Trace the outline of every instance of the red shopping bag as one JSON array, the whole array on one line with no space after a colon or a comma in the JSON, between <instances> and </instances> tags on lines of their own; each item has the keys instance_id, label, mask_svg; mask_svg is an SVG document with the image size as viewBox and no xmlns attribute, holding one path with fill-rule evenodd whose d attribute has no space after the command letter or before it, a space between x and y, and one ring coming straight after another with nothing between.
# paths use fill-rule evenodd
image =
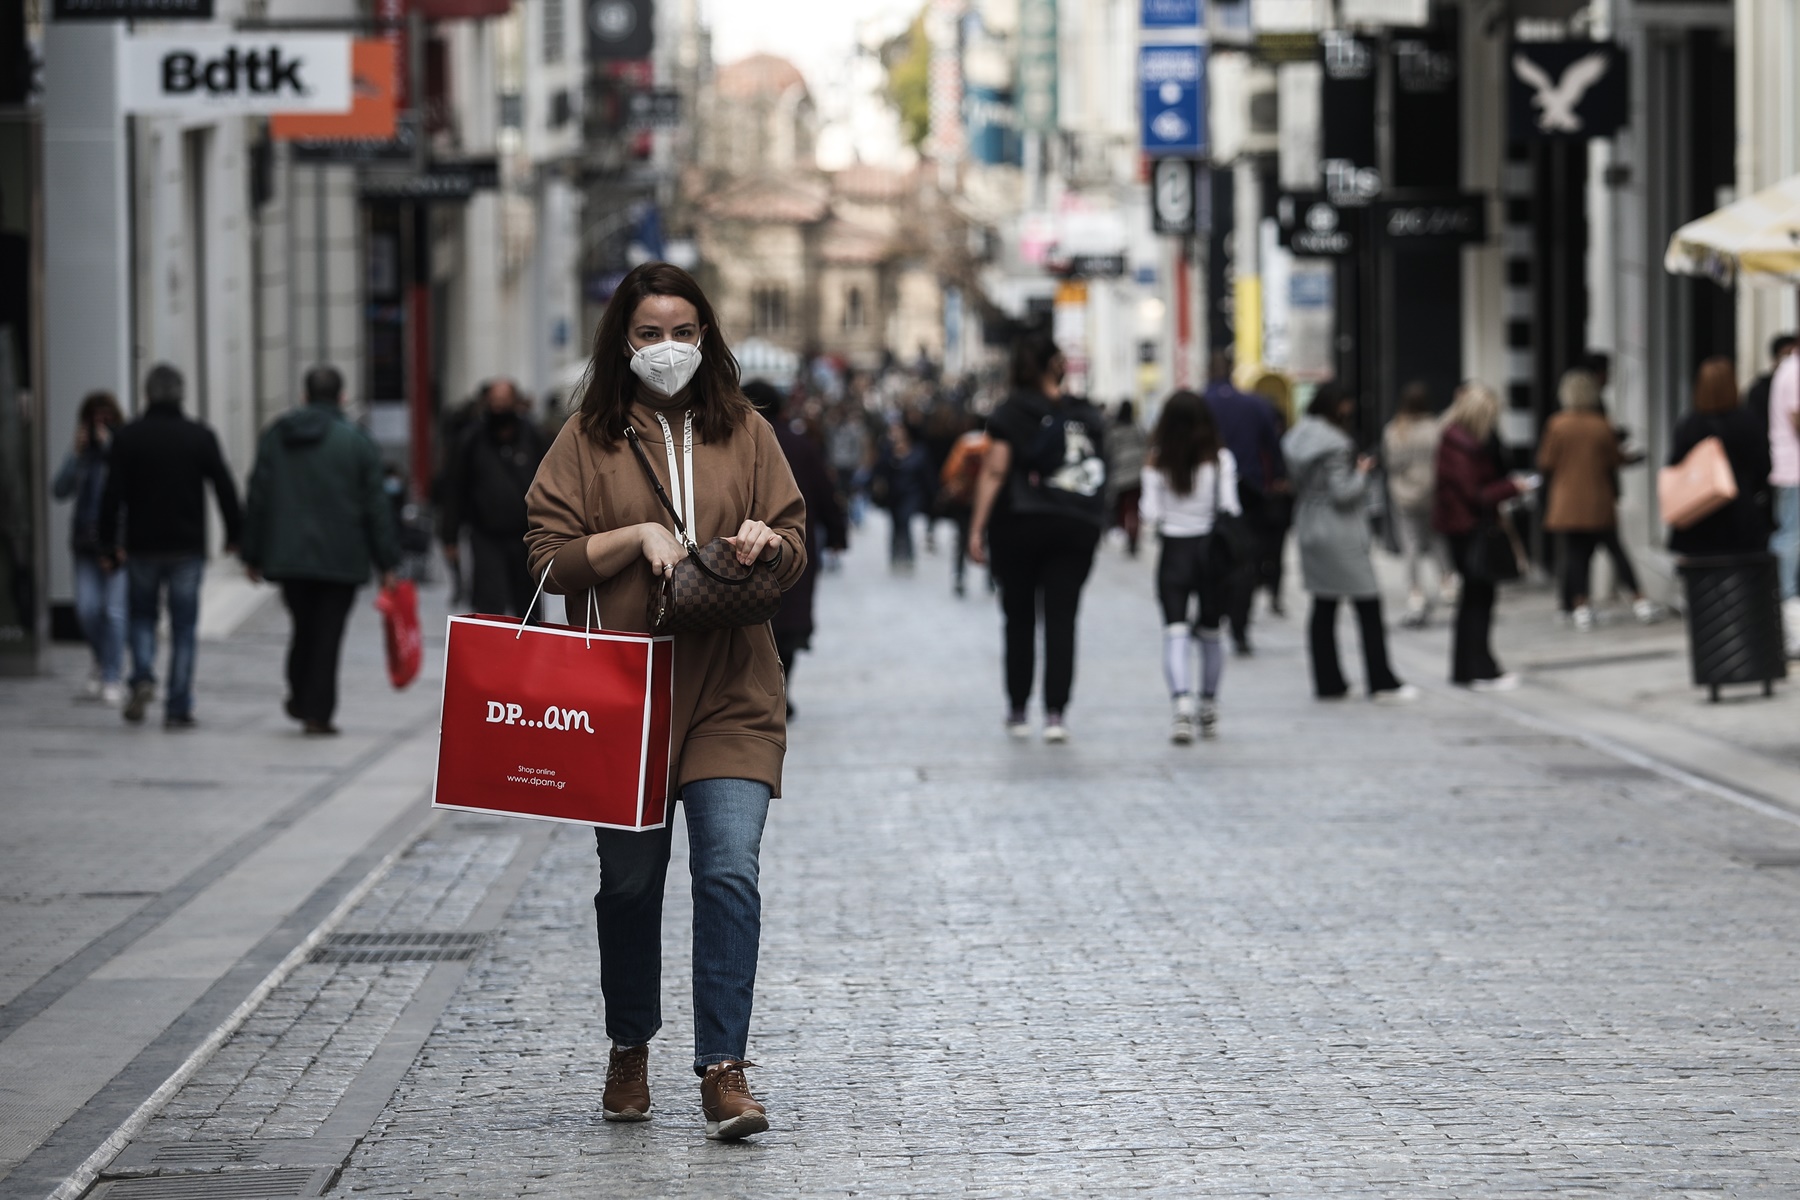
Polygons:
<instances>
[{"instance_id":1,"label":"red shopping bag","mask_svg":"<svg viewBox=\"0 0 1800 1200\"><path fill-rule=\"evenodd\" d=\"M669 783L673 689L672 638L590 631L564 626L522 626L518 619L462 615L449 620L438 767L433 802L438 807L637 830L663 827Z\"/></svg>"},{"instance_id":2,"label":"red shopping bag","mask_svg":"<svg viewBox=\"0 0 1800 1200\"><path fill-rule=\"evenodd\" d=\"M374 606L382 613L387 667L394 689L404 689L418 674L422 664L423 652L422 631L418 615L416 587L411 580L402 579L378 591Z\"/></svg>"}]
</instances>

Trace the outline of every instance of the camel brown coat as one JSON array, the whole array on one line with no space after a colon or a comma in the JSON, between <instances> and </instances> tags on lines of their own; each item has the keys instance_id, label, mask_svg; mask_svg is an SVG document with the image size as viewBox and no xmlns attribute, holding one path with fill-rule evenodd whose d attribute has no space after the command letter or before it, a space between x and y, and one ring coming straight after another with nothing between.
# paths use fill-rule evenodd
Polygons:
<instances>
[{"instance_id":1,"label":"camel brown coat","mask_svg":"<svg viewBox=\"0 0 1800 1200\"><path fill-rule=\"evenodd\" d=\"M1538 452L1538 468L1549 475L1548 504L1543 528L1553 532L1601 532L1616 527L1617 495L1615 473L1625 460L1615 430L1603 414L1596 412L1566 411L1551 416Z\"/></svg>"},{"instance_id":2,"label":"camel brown coat","mask_svg":"<svg viewBox=\"0 0 1800 1200\"><path fill-rule=\"evenodd\" d=\"M653 575L641 555L612 577L600 577L586 557L587 536L648 522L675 529L628 444L621 440L611 451L584 432L579 418L567 422L540 466L526 499L531 524L525 540L534 578L550 567L548 590L565 595L571 620L586 611L588 592L595 594L602 625L611 630L644 632ZM674 634L674 695L671 760L678 786L709 778L742 778L765 783L779 796L785 747L785 691L772 634L766 625ZM694 452L696 545L736 534L745 519L760 519L780 537L783 550L775 571L784 592L800 577L806 563L804 502L771 426L754 413L723 443L705 443L696 430ZM639 402L629 417L664 488L669 484L663 433L651 410ZM682 436L682 408L664 409L678 446Z\"/></svg>"}]
</instances>

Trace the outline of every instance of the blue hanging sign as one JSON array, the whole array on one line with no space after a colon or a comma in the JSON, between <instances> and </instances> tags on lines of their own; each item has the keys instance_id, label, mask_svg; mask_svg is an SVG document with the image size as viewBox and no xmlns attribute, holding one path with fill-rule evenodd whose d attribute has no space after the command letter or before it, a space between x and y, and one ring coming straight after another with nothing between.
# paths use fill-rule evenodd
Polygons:
<instances>
[{"instance_id":1,"label":"blue hanging sign","mask_svg":"<svg viewBox=\"0 0 1800 1200\"><path fill-rule=\"evenodd\" d=\"M1139 77L1142 111L1142 148L1146 153L1159 157L1203 157L1208 151L1205 110L1205 49L1196 45L1148 45L1139 49Z\"/></svg>"},{"instance_id":2,"label":"blue hanging sign","mask_svg":"<svg viewBox=\"0 0 1800 1200\"><path fill-rule=\"evenodd\" d=\"M1203 23L1202 0L1141 0L1141 27L1147 29L1196 29Z\"/></svg>"}]
</instances>

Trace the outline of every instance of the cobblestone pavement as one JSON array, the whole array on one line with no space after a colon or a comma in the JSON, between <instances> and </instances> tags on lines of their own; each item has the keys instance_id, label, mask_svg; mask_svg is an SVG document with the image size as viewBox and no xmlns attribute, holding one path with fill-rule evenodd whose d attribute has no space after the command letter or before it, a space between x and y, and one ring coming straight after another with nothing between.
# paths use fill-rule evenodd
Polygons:
<instances>
[{"instance_id":1,"label":"cobblestone pavement","mask_svg":"<svg viewBox=\"0 0 1800 1200\"><path fill-rule=\"evenodd\" d=\"M1105 552L1086 599L1071 746L1011 742L1001 733L997 612L986 598L952 599L942 554L891 576L870 528L841 573L822 581L816 651L798 664L786 797L775 804L764 850L764 941L751 1058L775 1128L747 1145L704 1142L690 1058L686 889L675 871L666 915L665 1028L652 1053L653 1121L612 1127L597 1119L606 1061L590 898L597 874L587 830L444 814L342 926L347 930L451 930L495 926L469 965L310 963L298 970L143 1133L137 1162L158 1143L315 1138L346 1132L345 1108L397 1040L408 1048L396 1088L372 1103L329 1195L455 1197L944 1195L1417 1196L1793 1195L1800 1191L1794 917L1800 906L1800 823L1726 802L1439 689L1410 710L1310 700L1296 623L1265 622L1256 658L1229 664L1218 741L1170 747L1148 566Z\"/></svg>"}]
</instances>

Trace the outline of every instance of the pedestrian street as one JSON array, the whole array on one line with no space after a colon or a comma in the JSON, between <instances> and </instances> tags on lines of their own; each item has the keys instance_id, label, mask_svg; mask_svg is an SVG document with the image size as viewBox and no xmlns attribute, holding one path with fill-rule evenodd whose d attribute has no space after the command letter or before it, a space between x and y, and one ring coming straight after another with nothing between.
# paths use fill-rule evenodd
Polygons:
<instances>
[{"instance_id":1,"label":"pedestrian street","mask_svg":"<svg viewBox=\"0 0 1800 1200\"><path fill-rule=\"evenodd\" d=\"M1070 745L1008 740L1002 728L998 615L981 587L955 600L942 542L908 574L890 574L874 518L838 571L821 577L814 648L796 666L785 795L774 804L762 851L763 942L749 1055L772 1129L745 1144L706 1142L688 1058L692 1032L681 832L665 910L664 1029L651 1047L652 1120L619 1126L598 1117L607 1066L591 896L598 877L587 829L447 812L426 821L333 933L463 935L472 955L385 962L309 955L103 1163L94 1197L213 1195L198 1184L261 1170L280 1195L461 1197L818 1196L1782 1196L1800 1192L1794 920L1800 901L1800 825L1520 719L1442 683L1442 638L1429 643L1437 675L1401 670L1426 693L1410 708L1311 700L1300 619L1258 617L1255 657L1228 662L1217 740L1171 746L1149 563L1103 548L1083 603ZM43 1151L0 1184L5 1197L46 1194ZM352 669L374 669L378 626L359 615L350 632ZM268 696L257 701L234 669L232 705L277 704L277 646L266 642ZM351 688L344 719L395 701ZM436 642L412 706L435 705ZM132 769L113 730L98 727L92 744ZM101 1090L139 1088L125 1114L157 1083L126 1073ZM202 652L198 711L217 712Z\"/></svg>"}]
</instances>

